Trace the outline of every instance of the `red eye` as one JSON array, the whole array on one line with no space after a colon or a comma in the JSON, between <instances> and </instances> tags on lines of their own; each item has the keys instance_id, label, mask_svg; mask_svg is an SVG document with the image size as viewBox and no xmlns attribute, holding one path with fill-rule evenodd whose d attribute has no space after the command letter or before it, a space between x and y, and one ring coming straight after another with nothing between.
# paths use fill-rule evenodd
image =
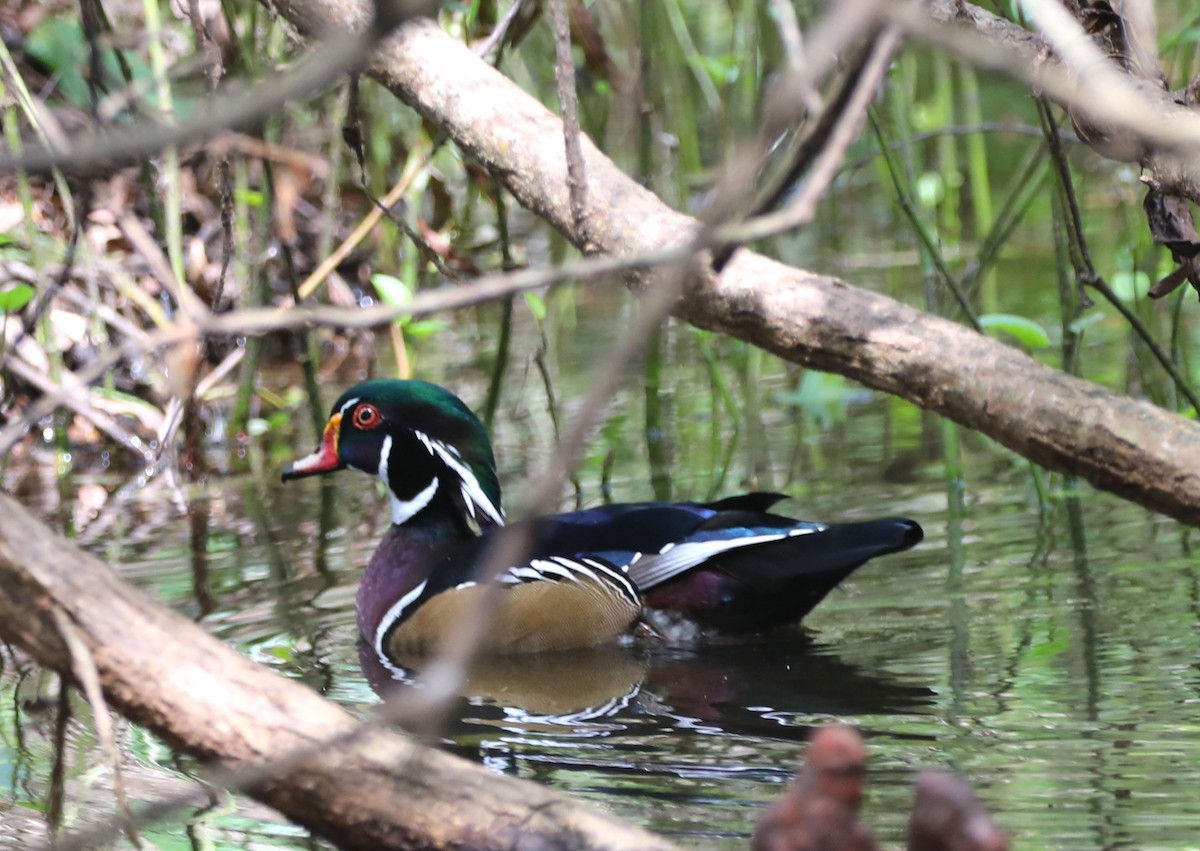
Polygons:
<instances>
[{"instance_id":1,"label":"red eye","mask_svg":"<svg viewBox=\"0 0 1200 851\"><path fill-rule=\"evenodd\" d=\"M369 404L362 404L355 409L352 420L354 425L358 428L363 430L372 429L378 426L382 423L382 418L377 408Z\"/></svg>"}]
</instances>

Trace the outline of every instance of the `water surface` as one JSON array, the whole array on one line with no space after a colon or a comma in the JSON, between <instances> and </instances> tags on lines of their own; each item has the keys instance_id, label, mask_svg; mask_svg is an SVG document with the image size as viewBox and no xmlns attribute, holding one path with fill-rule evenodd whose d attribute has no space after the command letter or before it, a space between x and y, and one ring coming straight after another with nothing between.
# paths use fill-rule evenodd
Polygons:
<instances>
[{"instance_id":1,"label":"water surface","mask_svg":"<svg viewBox=\"0 0 1200 851\"><path fill-rule=\"evenodd\" d=\"M1020 848L1194 847L1200 826L1200 671L1200 584L1182 527L1113 498L1049 479L1054 501L1047 513L1038 506L1027 464L982 439L965 440L965 483L947 482L918 412L905 404L833 382L828 409L788 406L799 377L769 362L757 389L762 413L737 431L712 412L710 389L692 353L695 333L675 326L667 336L666 432L674 497L703 499L719 478L719 462L733 443L721 494L755 484L793 493L788 511L828 522L902 513L923 524L927 540L915 550L872 562L834 593L797 630L709 645L620 647L517 664L499 660L483 664L447 726L445 747L498 771L545 783L696 848L744 848L760 811L790 778L809 729L836 719L860 726L872 750L866 818L888 844L901 843L914 773L921 766L948 766L966 774ZM45 465L13 464L8 477L47 518L115 568L250 657L314 687L366 719L379 701L360 666L352 606L356 581L389 516L374 483L354 473L280 486L281 456L308 449L309 437L268 437L245 448L213 446L219 472L202 485L182 485L160 475L143 488L120 472L74 475L47 489ZM45 808L53 746L54 679L5 657L0 765L3 805L10 814ZM585 503L601 501L603 479L618 500L650 497L639 374L634 369L586 457L579 479ZM519 505L522 485L538 473L554 439L539 381L514 365L496 428L497 453L510 505ZM304 834L249 804L230 802L191 816L186 838L167 824L152 833L157 842L227 847L297 843ZM68 823L85 824L111 811L103 763L81 706L82 721L68 730ZM137 728L120 729L137 801L176 790L188 765ZM586 386L587 345L560 363L563 418ZM483 399L482 372L468 362L427 376L451 384L474 406ZM96 515L80 504L97 485L111 495Z\"/></svg>"}]
</instances>

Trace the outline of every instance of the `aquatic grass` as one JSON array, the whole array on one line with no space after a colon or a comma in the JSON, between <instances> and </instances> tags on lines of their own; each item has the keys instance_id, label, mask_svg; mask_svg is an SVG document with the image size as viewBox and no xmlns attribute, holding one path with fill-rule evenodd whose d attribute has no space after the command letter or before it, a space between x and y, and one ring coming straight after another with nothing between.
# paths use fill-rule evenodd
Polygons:
<instances>
[{"instance_id":1,"label":"aquatic grass","mask_svg":"<svg viewBox=\"0 0 1200 851\"><path fill-rule=\"evenodd\" d=\"M150 196L161 200L162 208L160 224L166 245L166 255L179 286L188 286L184 268L182 197L180 167L177 148L170 147L162 151L159 184ZM157 109L162 119L171 123L175 110L168 64L163 42L163 29L157 0L143 0L142 9L146 29L145 36L150 66L154 81L154 90Z\"/></svg>"},{"instance_id":2,"label":"aquatic grass","mask_svg":"<svg viewBox=\"0 0 1200 851\"><path fill-rule=\"evenodd\" d=\"M723 133L726 150L733 150L735 145L742 140L742 129L755 126L760 99L764 84L764 68L779 68L781 63L782 50L774 33L767 30L768 12L765 4L751 0L740 0L732 9L729 31L729 56L732 60L725 72L726 83L725 88Z\"/></svg>"},{"instance_id":3,"label":"aquatic grass","mask_svg":"<svg viewBox=\"0 0 1200 851\"><path fill-rule=\"evenodd\" d=\"M710 443L709 484L706 498L712 500L723 490L733 460L745 428L745 419L730 389L715 350L722 342L715 339L713 333L689 326L707 375L710 391ZM729 433L721 426L727 422Z\"/></svg>"},{"instance_id":4,"label":"aquatic grass","mask_svg":"<svg viewBox=\"0 0 1200 851\"><path fill-rule=\"evenodd\" d=\"M689 176L701 173L703 166L698 137L699 118L693 96L686 60L687 48L680 45L671 32L673 22L667 7L672 6L676 0L669 0L664 4L643 4L639 6L640 39L641 45L661 45L661 50L643 50L642 79L642 94L652 108L644 113L642 136L644 148L642 171L660 197L676 208L686 205L690 197Z\"/></svg>"},{"instance_id":5,"label":"aquatic grass","mask_svg":"<svg viewBox=\"0 0 1200 851\"><path fill-rule=\"evenodd\" d=\"M960 167L957 137L945 133L936 139L937 167L935 173L942 188L942 198L938 206L940 239L943 244L959 245L963 239L962 212L962 175ZM959 123L958 114L958 104L955 96L953 66L950 58L938 52L932 58L934 85L933 103L936 107L934 113L936 123L941 126L955 126Z\"/></svg>"},{"instance_id":6,"label":"aquatic grass","mask_svg":"<svg viewBox=\"0 0 1200 851\"><path fill-rule=\"evenodd\" d=\"M490 434L493 429L504 377L509 362L512 332L514 298L510 295L502 301L496 349L482 415L483 421ZM504 191L497 180L491 182L501 257L501 268L507 272L515 267L513 259ZM555 428L557 436L557 422Z\"/></svg>"},{"instance_id":7,"label":"aquatic grass","mask_svg":"<svg viewBox=\"0 0 1200 851\"><path fill-rule=\"evenodd\" d=\"M996 312L1000 309L997 292L989 299L987 291L987 281L994 278L994 270L1002 249L1012 237L1017 227L1027 216L1035 203L1040 201L1050 170L1044 140L1029 145L1009 184L1009 189L1001 201L999 209L981 241L975 257L964 269L962 287L968 298L977 298L986 312Z\"/></svg>"},{"instance_id":8,"label":"aquatic grass","mask_svg":"<svg viewBox=\"0 0 1200 851\"><path fill-rule=\"evenodd\" d=\"M666 415L666 407L663 388L663 365L665 357L665 329L661 325L645 342L644 403L644 431L651 489L657 501L670 501L672 487L670 470L671 454L669 450L671 443L670 434L671 426Z\"/></svg>"},{"instance_id":9,"label":"aquatic grass","mask_svg":"<svg viewBox=\"0 0 1200 851\"><path fill-rule=\"evenodd\" d=\"M770 490L773 486L773 480L769 446L764 421L763 397L761 391L765 363L768 356L763 350L752 346L740 347L740 361L741 369L739 374L742 396L743 419L745 427L745 448L746 480L755 490Z\"/></svg>"},{"instance_id":10,"label":"aquatic grass","mask_svg":"<svg viewBox=\"0 0 1200 851\"><path fill-rule=\"evenodd\" d=\"M233 189L235 244L241 247L238 253L241 274L237 279L243 282L245 304L250 307L265 306L269 301L269 286L264 265L247 263L246 258L257 255L261 251L252 219L252 200L261 206L261 195L251 193L248 166L244 158L239 157L233 163ZM236 394L229 420L231 433L247 434L259 373L259 364L265 338L252 334L245 341L245 354L240 369Z\"/></svg>"},{"instance_id":11,"label":"aquatic grass","mask_svg":"<svg viewBox=\"0 0 1200 851\"><path fill-rule=\"evenodd\" d=\"M980 234L991 234L995 220L992 196L987 139L984 133L977 130L966 135L967 171L973 222L973 232L977 241ZM977 75L973 68L961 63L957 66L957 77L959 84L961 116L968 127L979 128L984 123ZM979 304L983 313L992 313L998 311L998 293L995 273L988 270L982 272ZM1014 183L1013 188L1017 188L1022 184Z\"/></svg>"}]
</instances>

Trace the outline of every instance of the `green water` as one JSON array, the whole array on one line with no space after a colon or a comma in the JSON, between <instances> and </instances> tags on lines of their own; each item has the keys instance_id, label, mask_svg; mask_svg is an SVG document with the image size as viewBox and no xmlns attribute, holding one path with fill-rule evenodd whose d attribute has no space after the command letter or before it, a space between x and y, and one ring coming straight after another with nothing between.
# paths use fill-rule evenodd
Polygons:
<instances>
[{"instance_id":1,"label":"green water","mask_svg":"<svg viewBox=\"0 0 1200 851\"><path fill-rule=\"evenodd\" d=\"M1042 512L1025 462L979 438L963 436L963 490L944 479L938 448L923 450L920 412L902 403L827 378L806 383L769 358L753 388L736 378L749 353L730 341L712 341L735 398L755 395L759 416L746 416L736 437L728 417L713 419L712 390L694 331L673 324L666 335L662 423L674 496L705 498L728 457L721 494L755 484L792 493L791 513L827 522L901 513L921 522L927 538L916 550L872 562L828 598L796 631L711 646L635 647L518 666L486 665L448 725L446 747L498 771L546 783L695 848L744 848L759 812L788 781L810 726L837 719L858 725L868 737L872 757L865 817L887 844L901 843L914 773L921 766L950 766L967 775L1020 848L1194 847L1200 824L1200 725L1200 578L1181 526L1085 487L1069 492L1051 477L1052 505ZM251 657L368 717L377 699L359 667L353 609L355 582L389 516L375 485L359 473L278 485L281 459L311 440L270 434L242 449L214 445L215 473L204 486L175 485L162 475L143 488L119 471L71 475L56 484L43 455L9 467L7 485L127 577ZM55 680L6 654L0 689L0 841L18 842L20 826L46 806L53 755ZM496 449L509 505L520 506L522 486L539 474L554 438L540 379L530 365L532 324L522 319L496 425ZM650 496L640 365L634 365L588 450L579 476L585 502L600 502L603 478L619 500ZM150 830L162 848L304 843L303 834L244 802L228 802ZM551 344L561 416L566 422L627 303L619 293L581 298L575 332ZM84 707L66 732L68 825L91 825L112 812L109 780ZM485 396L491 313L421 352L423 376L454 386L473 406ZM122 725L118 734L136 802L179 791L188 766L143 732ZM90 520L79 503L98 483L113 495ZM805 407L783 404L800 386Z\"/></svg>"}]
</instances>

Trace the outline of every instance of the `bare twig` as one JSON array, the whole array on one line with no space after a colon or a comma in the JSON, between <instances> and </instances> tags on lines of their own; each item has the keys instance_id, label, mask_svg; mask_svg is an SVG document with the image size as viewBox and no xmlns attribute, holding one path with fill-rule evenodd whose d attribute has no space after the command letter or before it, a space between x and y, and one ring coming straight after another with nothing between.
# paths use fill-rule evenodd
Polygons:
<instances>
[{"instance_id":1,"label":"bare twig","mask_svg":"<svg viewBox=\"0 0 1200 851\"><path fill-rule=\"evenodd\" d=\"M549 5L555 40L555 79L563 126L568 185L572 215L577 229L586 234L587 183L581 146L576 85L571 46L570 22L565 0L550 0Z\"/></svg>"},{"instance_id":2,"label":"bare twig","mask_svg":"<svg viewBox=\"0 0 1200 851\"><path fill-rule=\"evenodd\" d=\"M423 155L410 158L410 165L401 175L394 186L372 207L355 228L318 266L298 287L297 293L300 300L308 298L371 231L384 215L385 211L397 203L404 195L428 162L429 152Z\"/></svg>"},{"instance_id":3,"label":"bare twig","mask_svg":"<svg viewBox=\"0 0 1200 851\"><path fill-rule=\"evenodd\" d=\"M774 13L781 43L783 47L789 73L802 74L806 65L804 53L803 39L793 4L787 0L771 0L771 7ZM816 110L820 108L820 98L814 87L803 93L809 109Z\"/></svg>"},{"instance_id":4,"label":"bare twig","mask_svg":"<svg viewBox=\"0 0 1200 851\"><path fill-rule=\"evenodd\" d=\"M59 634L70 656L72 674L81 688L92 710L94 726L101 745L112 765L114 790L119 814L126 836L135 847L141 848L137 827L129 807L122 777L120 755L116 745L111 716L101 687L99 675L90 651L75 625L66 613L53 604L50 611Z\"/></svg>"},{"instance_id":5,"label":"bare twig","mask_svg":"<svg viewBox=\"0 0 1200 851\"><path fill-rule=\"evenodd\" d=\"M208 309L187 283L178 279L157 241L152 238L136 215L131 212L126 212L118 216L118 223L124 235L147 263L156 280L168 291L179 307L186 321L196 324L209 314Z\"/></svg>"},{"instance_id":6,"label":"bare twig","mask_svg":"<svg viewBox=\"0 0 1200 851\"><path fill-rule=\"evenodd\" d=\"M878 0L855 0L832 7L814 28L811 43L815 49L802 66L790 64L782 78L768 93L759 132L725 163L718 185L717 199L724 203L748 195L744 190L730 191L732 187L757 186L756 194L747 198L737 212L720 208L714 199L703 217L709 221L731 220L736 216L749 218L771 209L824 148L831 128L847 108L841 98L856 90L858 74L873 55L877 39L872 37L864 48L833 103L814 116L816 120L812 130L795 145L784 166L764 174L764 161L783 136L800 124L819 101L814 99L816 83L833 63L837 55L865 33L872 33L878 22ZM716 249L713 257L714 269L720 272L738 245L732 243ZM890 61L892 44L884 62Z\"/></svg>"},{"instance_id":7,"label":"bare twig","mask_svg":"<svg viewBox=\"0 0 1200 851\"><path fill-rule=\"evenodd\" d=\"M817 202L836 177L844 161L846 153L860 134L867 115L867 107L875 95L900 44L899 29L889 28L875 41L861 72L826 140L813 162L811 172L804 187L786 207L778 211L766 213L745 223L739 233L743 240L750 241L785 232L810 222L815 214Z\"/></svg>"},{"instance_id":8,"label":"bare twig","mask_svg":"<svg viewBox=\"0 0 1200 851\"><path fill-rule=\"evenodd\" d=\"M65 368L60 369L58 383L23 359L18 352L14 352L7 362L6 367L22 380L27 382L43 393L42 400L53 399L53 403L38 416L31 418L30 423L50 413L58 404L62 404L91 423L98 429L141 457L144 462L150 462L155 454L139 437L127 431L113 418L93 405L89 397L86 383Z\"/></svg>"},{"instance_id":9,"label":"bare twig","mask_svg":"<svg viewBox=\"0 0 1200 851\"><path fill-rule=\"evenodd\" d=\"M475 51L483 60L491 62L498 56L497 52L513 23L521 13L525 0L515 0L494 28L486 40L476 46Z\"/></svg>"},{"instance_id":10,"label":"bare twig","mask_svg":"<svg viewBox=\"0 0 1200 851\"><path fill-rule=\"evenodd\" d=\"M139 125L72 142L64 137L51 146L28 150L20 157L0 157L0 171L21 170L36 173L67 165L78 171L134 162L173 146L209 137L218 131L242 126L255 121L289 101L326 87L367 60L372 46L404 20L415 16L435 13L439 4L428 0L379 0L374 19L348 12L346 23L356 26L358 32L340 34L326 40L326 46L290 71L233 94L208 100L194 117L171 125Z\"/></svg>"}]
</instances>

